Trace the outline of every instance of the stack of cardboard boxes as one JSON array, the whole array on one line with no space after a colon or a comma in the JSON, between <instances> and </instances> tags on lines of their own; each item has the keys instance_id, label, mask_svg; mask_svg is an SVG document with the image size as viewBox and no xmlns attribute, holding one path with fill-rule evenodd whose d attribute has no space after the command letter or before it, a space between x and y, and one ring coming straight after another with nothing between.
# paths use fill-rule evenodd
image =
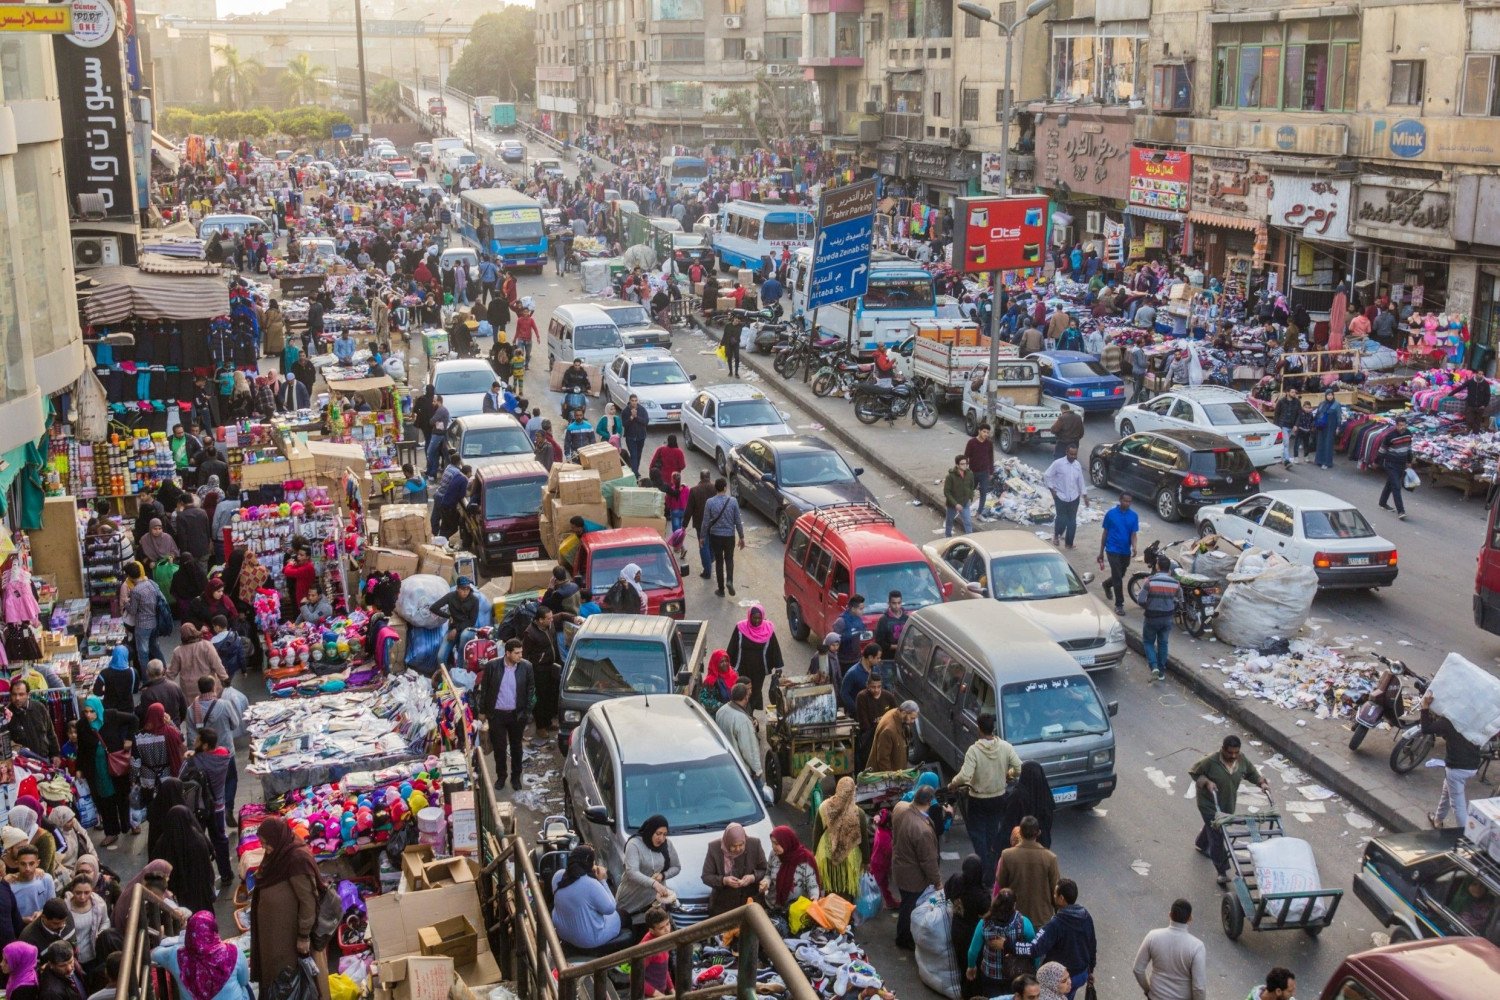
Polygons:
<instances>
[{"instance_id":1,"label":"stack of cardboard boxes","mask_svg":"<svg viewBox=\"0 0 1500 1000\"><path fill-rule=\"evenodd\" d=\"M366 547L366 569L372 572L386 571L399 573L404 578L418 573L424 547L428 547L432 537L430 527L430 510L424 504L388 504L381 508L379 520L380 545Z\"/></svg>"},{"instance_id":2,"label":"stack of cardboard boxes","mask_svg":"<svg viewBox=\"0 0 1500 1000\"><path fill-rule=\"evenodd\" d=\"M665 537L669 534L664 510L665 494L653 487L623 487L613 491L610 513L610 523L612 527L650 527Z\"/></svg>"},{"instance_id":3,"label":"stack of cardboard boxes","mask_svg":"<svg viewBox=\"0 0 1500 1000\"><path fill-rule=\"evenodd\" d=\"M608 523L607 513L603 502L601 474L598 470L565 463L557 463L551 468L543 498L539 526L543 547L548 554L556 557L560 541L568 533L570 520L575 516L600 524Z\"/></svg>"}]
</instances>

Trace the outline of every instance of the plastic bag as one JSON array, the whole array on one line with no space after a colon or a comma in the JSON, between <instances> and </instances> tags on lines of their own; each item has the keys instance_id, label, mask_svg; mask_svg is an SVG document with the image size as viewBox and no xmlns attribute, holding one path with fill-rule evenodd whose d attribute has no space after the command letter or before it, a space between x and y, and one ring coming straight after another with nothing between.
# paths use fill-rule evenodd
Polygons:
<instances>
[{"instance_id":1,"label":"plastic bag","mask_svg":"<svg viewBox=\"0 0 1500 1000\"><path fill-rule=\"evenodd\" d=\"M141 789L138 784L133 784L129 793L129 820L132 828L141 826L146 820L147 811L142 800Z\"/></svg>"},{"instance_id":2,"label":"plastic bag","mask_svg":"<svg viewBox=\"0 0 1500 1000\"><path fill-rule=\"evenodd\" d=\"M1213 627L1218 640L1238 648L1258 648L1273 637L1291 637L1305 624L1318 588L1317 574L1311 567L1273 563L1252 579L1231 583L1225 591Z\"/></svg>"},{"instance_id":3,"label":"plastic bag","mask_svg":"<svg viewBox=\"0 0 1500 1000\"><path fill-rule=\"evenodd\" d=\"M1421 480L1417 472L1409 466L1405 471L1403 486L1408 491L1414 490L1421 485Z\"/></svg>"},{"instance_id":4,"label":"plastic bag","mask_svg":"<svg viewBox=\"0 0 1500 1000\"><path fill-rule=\"evenodd\" d=\"M951 1000L959 1000L961 976L951 944L951 917L944 892L934 890L916 902L911 919L912 935L916 945L915 956L920 978L929 988Z\"/></svg>"},{"instance_id":5,"label":"plastic bag","mask_svg":"<svg viewBox=\"0 0 1500 1000\"><path fill-rule=\"evenodd\" d=\"M880 913L883 905L883 896L878 883L873 874L867 871L860 876L856 908L861 920L870 920Z\"/></svg>"},{"instance_id":6,"label":"plastic bag","mask_svg":"<svg viewBox=\"0 0 1500 1000\"><path fill-rule=\"evenodd\" d=\"M841 896L830 894L813 901L807 911L809 917L821 927L841 934L848 929L855 911L853 905Z\"/></svg>"},{"instance_id":7,"label":"plastic bag","mask_svg":"<svg viewBox=\"0 0 1500 1000\"><path fill-rule=\"evenodd\" d=\"M299 957L297 963L284 969L273 983L268 995L263 990L263 1000L321 1000L318 985L319 970L312 957Z\"/></svg>"},{"instance_id":8,"label":"plastic bag","mask_svg":"<svg viewBox=\"0 0 1500 1000\"><path fill-rule=\"evenodd\" d=\"M430 605L448 593L451 588L450 584L439 576L428 574L418 574L403 579L396 609L399 616L409 624L421 628L432 628L444 624L445 619L429 611Z\"/></svg>"},{"instance_id":9,"label":"plastic bag","mask_svg":"<svg viewBox=\"0 0 1500 1000\"><path fill-rule=\"evenodd\" d=\"M811 921L808 911L811 905L811 901L805 897L799 897L788 906L788 925L793 935L799 934L808 927Z\"/></svg>"},{"instance_id":10,"label":"plastic bag","mask_svg":"<svg viewBox=\"0 0 1500 1000\"><path fill-rule=\"evenodd\" d=\"M715 357L721 362L727 362L727 349L722 345L721 345L715 349Z\"/></svg>"},{"instance_id":11,"label":"plastic bag","mask_svg":"<svg viewBox=\"0 0 1500 1000\"><path fill-rule=\"evenodd\" d=\"M1249 847L1258 887L1263 895L1278 893L1311 893L1322 888L1314 854L1306 840L1284 836L1251 843ZM1286 912L1286 921L1301 920L1308 904L1308 900L1292 900ZM1326 901L1319 899L1313 903L1313 918L1321 918L1326 912ZM1280 903L1274 903L1268 912L1280 915Z\"/></svg>"},{"instance_id":12,"label":"plastic bag","mask_svg":"<svg viewBox=\"0 0 1500 1000\"><path fill-rule=\"evenodd\" d=\"M1429 689L1433 697L1432 710L1448 719L1465 738L1481 747L1500 730L1500 680L1457 653L1449 653L1434 676Z\"/></svg>"},{"instance_id":13,"label":"plastic bag","mask_svg":"<svg viewBox=\"0 0 1500 1000\"><path fill-rule=\"evenodd\" d=\"M329 975L329 982L330 1000L358 1000L361 994L361 990L358 984L350 977L341 973L335 973Z\"/></svg>"}]
</instances>

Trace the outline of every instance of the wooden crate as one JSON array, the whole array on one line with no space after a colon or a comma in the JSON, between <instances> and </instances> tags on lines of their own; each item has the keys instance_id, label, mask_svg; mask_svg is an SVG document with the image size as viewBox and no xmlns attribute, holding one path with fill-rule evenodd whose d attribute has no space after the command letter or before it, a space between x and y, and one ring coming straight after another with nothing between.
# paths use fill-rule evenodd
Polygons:
<instances>
[{"instance_id":1,"label":"wooden crate","mask_svg":"<svg viewBox=\"0 0 1500 1000\"><path fill-rule=\"evenodd\" d=\"M1490 484L1478 478L1471 473L1444 468L1427 462L1421 462L1414 465L1426 485L1452 488L1461 493L1466 501L1476 494L1483 495L1487 492Z\"/></svg>"}]
</instances>

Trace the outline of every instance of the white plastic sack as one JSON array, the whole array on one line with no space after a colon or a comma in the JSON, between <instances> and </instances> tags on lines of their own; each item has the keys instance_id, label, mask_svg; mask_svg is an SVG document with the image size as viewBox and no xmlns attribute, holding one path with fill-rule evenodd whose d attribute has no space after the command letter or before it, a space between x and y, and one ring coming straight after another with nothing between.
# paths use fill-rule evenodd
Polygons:
<instances>
[{"instance_id":1,"label":"white plastic sack","mask_svg":"<svg viewBox=\"0 0 1500 1000\"><path fill-rule=\"evenodd\" d=\"M1188 378L1190 387L1202 385L1205 379L1205 373L1196 343L1189 341L1188 348L1190 353L1188 367Z\"/></svg>"},{"instance_id":2,"label":"white plastic sack","mask_svg":"<svg viewBox=\"0 0 1500 1000\"><path fill-rule=\"evenodd\" d=\"M587 259L581 262L581 271L584 293L592 295L601 294L610 288L610 271L608 261L599 259Z\"/></svg>"},{"instance_id":3,"label":"white plastic sack","mask_svg":"<svg viewBox=\"0 0 1500 1000\"><path fill-rule=\"evenodd\" d=\"M1322 886L1313 851L1305 840L1283 836L1252 843L1249 847L1258 887L1263 896L1282 893L1309 893L1321 890ZM1308 904L1308 900L1294 900L1286 911L1285 921L1300 921ZM1313 919L1321 918L1326 912L1326 903L1322 898L1313 902ZM1272 901L1268 906L1267 913L1273 917L1280 916L1282 903Z\"/></svg>"},{"instance_id":4,"label":"white plastic sack","mask_svg":"<svg viewBox=\"0 0 1500 1000\"><path fill-rule=\"evenodd\" d=\"M935 890L918 900L911 917L911 930L915 945L915 956L920 978L931 989L950 1000L956 1000L960 997L961 971L957 966L951 942L951 918L944 893Z\"/></svg>"},{"instance_id":5,"label":"white plastic sack","mask_svg":"<svg viewBox=\"0 0 1500 1000\"><path fill-rule=\"evenodd\" d=\"M1464 737L1481 747L1500 730L1500 680L1457 653L1449 653L1432 680L1429 691L1433 696L1432 710L1448 719Z\"/></svg>"},{"instance_id":6,"label":"white plastic sack","mask_svg":"<svg viewBox=\"0 0 1500 1000\"><path fill-rule=\"evenodd\" d=\"M1405 472L1403 485L1406 490L1411 491L1417 489L1421 484L1421 480L1418 473L1413 468L1407 468Z\"/></svg>"},{"instance_id":7,"label":"white plastic sack","mask_svg":"<svg viewBox=\"0 0 1500 1000\"><path fill-rule=\"evenodd\" d=\"M429 611L430 605L446 594L451 588L448 582L436 575L418 574L402 580L396 607L397 614L410 625L420 628L432 628L441 625L445 619Z\"/></svg>"},{"instance_id":8,"label":"white plastic sack","mask_svg":"<svg viewBox=\"0 0 1500 1000\"><path fill-rule=\"evenodd\" d=\"M1163 550L1164 554L1184 570L1198 576L1204 577L1222 586L1227 583L1229 574L1235 569L1238 553L1232 553L1216 548L1200 553L1195 551L1199 544L1198 540L1194 539L1170 546Z\"/></svg>"},{"instance_id":9,"label":"white plastic sack","mask_svg":"<svg viewBox=\"0 0 1500 1000\"><path fill-rule=\"evenodd\" d=\"M1307 621L1318 586L1316 572L1310 567L1275 562L1252 579L1232 583L1226 588L1213 627L1219 640L1237 648L1259 647L1272 638L1292 638Z\"/></svg>"}]
</instances>

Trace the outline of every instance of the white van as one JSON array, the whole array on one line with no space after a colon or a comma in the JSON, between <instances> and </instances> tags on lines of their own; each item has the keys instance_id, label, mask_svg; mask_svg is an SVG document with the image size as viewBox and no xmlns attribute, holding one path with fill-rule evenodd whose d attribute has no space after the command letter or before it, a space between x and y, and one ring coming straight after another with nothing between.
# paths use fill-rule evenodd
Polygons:
<instances>
[{"instance_id":1,"label":"white van","mask_svg":"<svg viewBox=\"0 0 1500 1000\"><path fill-rule=\"evenodd\" d=\"M479 160L478 156L467 148L461 147L446 149L441 154L441 163L444 169L450 171L455 171L468 168L478 164Z\"/></svg>"},{"instance_id":2,"label":"white van","mask_svg":"<svg viewBox=\"0 0 1500 1000\"><path fill-rule=\"evenodd\" d=\"M208 240L217 233L223 233L227 236L238 235L242 236L254 227L268 228L265 220L257 216L245 214L212 214L204 217L199 226L198 233L200 239Z\"/></svg>"},{"instance_id":3,"label":"white van","mask_svg":"<svg viewBox=\"0 0 1500 1000\"><path fill-rule=\"evenodd\" d=\"M547 330L548 371L556 364L568 365L578 357L586 364L603 367L623 351L625 346L618 327L608 314L595 304L570 304L557 307L554 311Z\"/></svg>"},{"instance_id":4,"label":"white van","mask_svg":"<svg viewBox=\"0 0 1500 1000\"><path fill-rule=\"evenodd\" d=\"M434 156L439 155L448 149L463 148L464 144L464 140L454 137L444 137L433 140L432 144L432 152Z\"/></svg>"},{"instance_id":5,"label":"white van","mask_svg":"<svg viewBox=\"0 0 1500 1000\"><path fill-rule=\"evenodd\" d=\"M559 159L551 157L542 157L533 160L533 170L539 167L544 177L562 179L564 175L562 164Z\"/></svg>"}]
</instances>

